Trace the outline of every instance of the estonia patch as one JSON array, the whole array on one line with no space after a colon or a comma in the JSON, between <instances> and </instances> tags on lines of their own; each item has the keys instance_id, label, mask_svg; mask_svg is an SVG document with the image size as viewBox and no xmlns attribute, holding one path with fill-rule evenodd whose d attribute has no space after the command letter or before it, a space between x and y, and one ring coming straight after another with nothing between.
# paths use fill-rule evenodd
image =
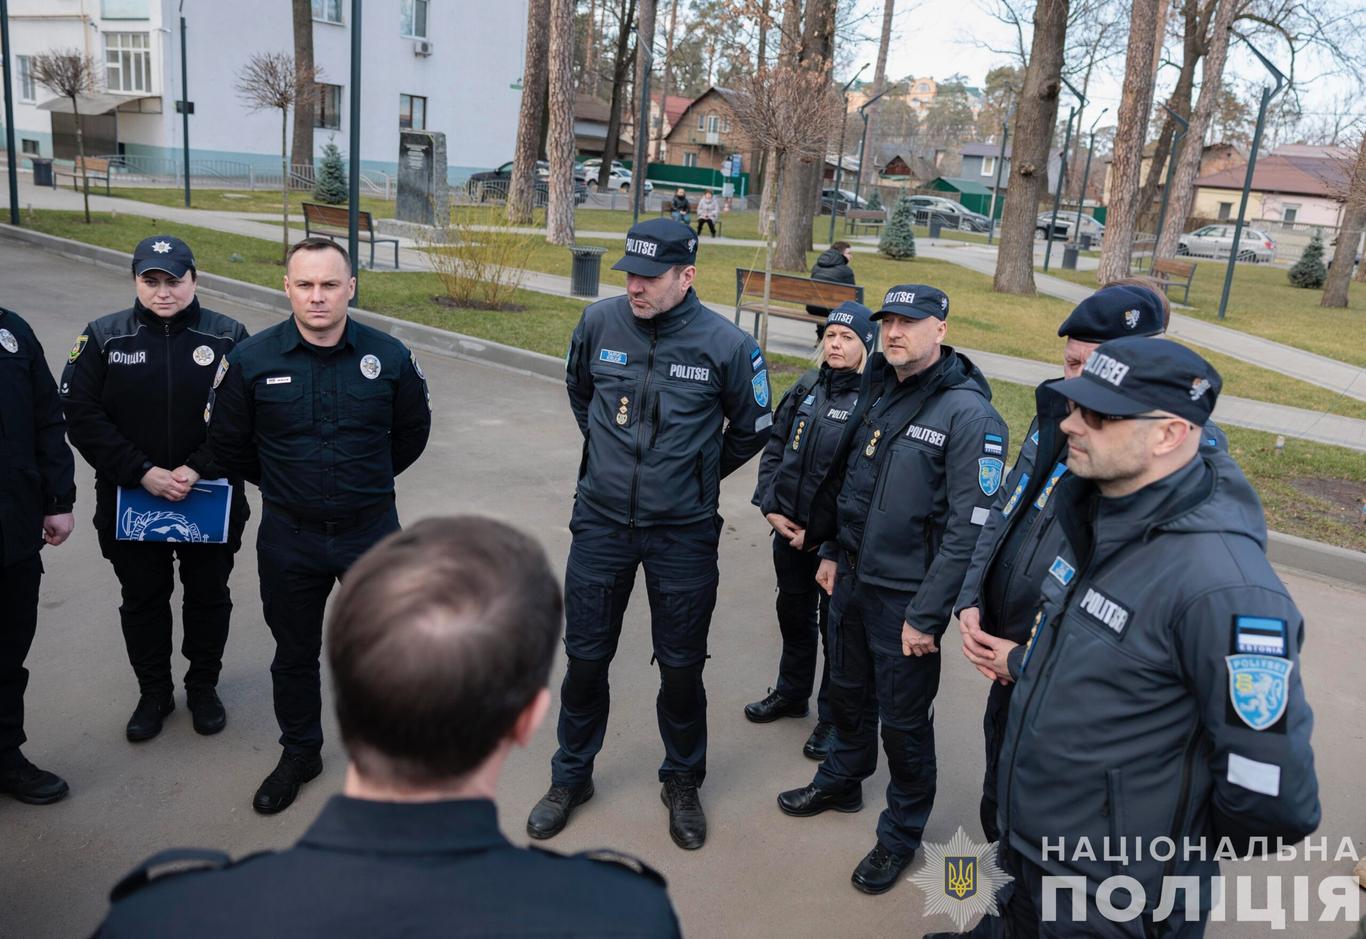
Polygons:
<instances>
[{"instance_id":1,"label":"estonia patch","mask_svg":"<svg viewBox=\"0 0 1366 939\"><path fill-rule=\"evenodd\" d=\"M759 371L764 365L764 360L760 350L756 347L751 352L750 356L752 369L755 371Z\"/></svg>"},{"instance_id":2,"label":"estonia patch","mask_svg":"<svg viewBox=\"0 0 1366 939\"><path fill-rule=\"evenodd\" d=\"M1073 578L1075 574L1075 568L1063 558L1061 556L1057 556L1049 569L1049 574L1063 586L1067 586Z\"/></svg>"},{"instance_id":3,"label":"estonia patch","mask_svg":"<svg viewBox=\"0 0 1366 939\"><path fill-rule=\"evenodd\" d=\"M1285 620L1265 617L1235 615L1233 625L1233 653L1238 654L1268 655L1288 658L1287 649L1286 624Z\"/></svg>"},{"instance_id":4,"label":"estonia patch","mask_svg":"<svg viewBox=\"0 0 1366 939\"><path fill-rule=\"evenodd\" d=\"M999 456L1003 454L1003 446L1004 440L1000 435L990 434L985 434L983 442L983 452Z\"/></svg>"},{"instance_id":5,"label":"estonia patch","mask_svg":"<svg viewBox=\"0 0 1366 939\"><path fill-rule=\"evenodd\" d=\"M1004 465L1002 460L992 457L983 457L978 459L979 468L978 479L979 486L984 495L991 497L997 493L1002 483L1004 474Z\"/></svg>"},{"instance_id":6,"label":"estonia patch","mask_svg":"<svg viewBox=\"0 0 1366 939\"><path fill-rule=\"evenodd\" d=\"M604 348L600 350L599 357L600 361L618 365L626 365L628 362L628 357L626 353Z\"/></svg>"},{"instance_id":7,"label":"estonia patch","mask_svg":"<svg viewBox=\"0 0 1366 939\"><path fill-rule=\"evenodd\" d=\"M765 368L752 377L752 390L754 399L759 406L765 407L769 406L770 394L767 372Z\"/></svg>"}]
</instances>

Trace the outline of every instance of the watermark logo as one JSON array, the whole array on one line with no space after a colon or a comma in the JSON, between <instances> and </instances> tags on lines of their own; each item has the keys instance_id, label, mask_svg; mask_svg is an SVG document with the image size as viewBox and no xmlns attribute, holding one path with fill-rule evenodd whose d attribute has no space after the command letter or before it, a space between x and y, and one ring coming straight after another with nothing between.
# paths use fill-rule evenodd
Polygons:
<instances>
[{"instance_id":1,"label":"watermark logo","mask_svg":"<svg viewBox=\"0 0 1366 939\"><path fill-rule=\"evenodd\" d=\"M961 932L969 921L981 915L997 915L996 895L1012 878L997 865L997 843L975 843L960 826L946 845L930 843L923 844L924 864L909 880L926 894L925 916L946 915L954 921Z\"/></svg>"}]
</instances>

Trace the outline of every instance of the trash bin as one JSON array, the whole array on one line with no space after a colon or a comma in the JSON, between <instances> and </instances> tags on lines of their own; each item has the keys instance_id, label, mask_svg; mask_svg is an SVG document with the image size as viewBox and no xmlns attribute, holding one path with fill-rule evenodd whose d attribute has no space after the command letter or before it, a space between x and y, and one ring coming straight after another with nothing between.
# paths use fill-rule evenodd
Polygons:
<instances>
[{"instance_id":1,"label":"trash bin","mask_svg":"<svg viewBox=\"0 0 1366 939\"><path fill-rule=\"evenodd\" d=\"M1064 246L1062 264L1062 268L1068 270L1077 270L1078 248L1074 243L1069 243Z\"/></svg>"},{"instance_id":2,"label":"trash bin","mask_svg":"<svg viewBox=\"0 0 1366 939\"><path fill-rule=\"evenodd\" d=\"M54 187L53 159L35 157L31 159L34 186Z\"/></svg>"},{"instance_id":3,"label":"trash bin","mask_svg":"<svg viewBox=\"0 0 1366 939\"><path fill-rule=\"evenodd\" d=\"M599 290L601 256L608 250L604 247L594 246L574 245L569 248L573 256L570 291L572 296L589 297L597 297Z\"/></svg>"},{"instance_id":4,"label":"trash bin","mask_svg":"<svg viewBox=\"0 0 1366 939\"><path fill-rule=\"evenodd\" d=\"M936 216L932 216L929 220L929 237L933 239L940 237L943 225L942 219Z\"/></svg>"}]
</instances>

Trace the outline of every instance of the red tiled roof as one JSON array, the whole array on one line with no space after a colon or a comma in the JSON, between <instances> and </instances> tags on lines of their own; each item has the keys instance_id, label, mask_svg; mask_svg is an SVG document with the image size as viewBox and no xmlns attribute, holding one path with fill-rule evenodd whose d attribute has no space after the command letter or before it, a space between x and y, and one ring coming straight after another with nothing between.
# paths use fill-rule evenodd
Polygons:
<instances>
[{"instance_id":1,"label":"red tiled roof","mask_svg":"<svg viewBox=\"0 0 1366 939\"><path fill-rule=\"evenodd\" d=\"M671 126L676 123L678 119L686 110L694 99L685 96L667 95L664 105L665 118ZM659 92L651 92L652 104L658 107L660 99Z\"/></svg>"},{"instance_id":2,"label":"red tiled roof","mask_svg":"<svg viewBox=\"0 0 1366 939\"><path fill-rule=\"evenodd\" d=\"M1345 195L1348 185L1348 168L1340 161L1328 158L1287 155L1274 153L1259 158L1254 170L1251 189L1261 192L1276 192L1339 198ZM1241 190L1246 174L1247 163L1242 163L1224 170L1195 179L1195 185L1199 187Z\"/></svg>"}]
</instances>

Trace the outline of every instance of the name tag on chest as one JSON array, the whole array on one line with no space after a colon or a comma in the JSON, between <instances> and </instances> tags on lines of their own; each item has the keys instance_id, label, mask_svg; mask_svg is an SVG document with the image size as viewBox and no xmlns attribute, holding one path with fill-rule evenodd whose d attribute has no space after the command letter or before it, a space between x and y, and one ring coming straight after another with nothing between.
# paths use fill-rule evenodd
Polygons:
<instances>
[{"instance_id":1,"label":"name tag on chest","mask_svg":"<svg viewBox=\"0 0 1366 939\"><path fill-rule=\"evenodd\" d=\"M1132 617L1132 611L1121 603L1094 587L1087 586L1079 605L1082 612L1091 620L1105 627L1116 635L1122 637Z\"/></svg>"},{"instance_id":2,"label":"name tag on chest","mask_svg":"<svg viewBox=\"0 0 1366 939\"><path fill-rule=\"evenodd\" d=\"M940 450L944 447L946 440L946 433L941 431L915 424L911 424L907 429L904 436L908 439L914 440Z\"/></svg>"}]
</instances>

